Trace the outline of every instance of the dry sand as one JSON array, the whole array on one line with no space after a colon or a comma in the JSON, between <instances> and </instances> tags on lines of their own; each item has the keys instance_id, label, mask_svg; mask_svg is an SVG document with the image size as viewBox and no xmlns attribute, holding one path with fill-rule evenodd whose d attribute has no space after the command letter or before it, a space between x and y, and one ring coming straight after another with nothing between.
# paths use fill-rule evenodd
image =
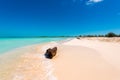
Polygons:
<instances>
[{"instance_id":1,"label":"dry sand","mask_svg":"<svg viewBox=\"0 0 120 80\"><path fill-rule=\"evenodd\" d=\"M119 43L109 42L105 42L97 39L93 39L86 38L82 39L75 39L68 41L67 41L60 43L56 43L54 42L46 44L30 46L25 48L18 49L12 52L12 53L16 54L17 53L22 53L22 55L19 55L19 57L10 62L3 65L0 64L0 80L120 80L120 47ZM56 56L51 60L44 57L45 50L49 47L54 47L52 46L56 46L58 47L58 51ZM3 60L1 57L0 59ZM9 63L9 67L8 65Z\"/></svg>"},{"instance_id":2,"label":"dry sand","mask_svg":"<svg viewBox=\"0 0 120 80\"><path fill-rule=\"evenodd\" d=\"M74 39L68 42L67 42L60 46L58 55L55 59L54 61L55 63L56 74L58 78L58 80L120 80L120 45L118 44L113 43L103 42L96 40L80 39L82 40Z\"/></svg>"}]
</instances>

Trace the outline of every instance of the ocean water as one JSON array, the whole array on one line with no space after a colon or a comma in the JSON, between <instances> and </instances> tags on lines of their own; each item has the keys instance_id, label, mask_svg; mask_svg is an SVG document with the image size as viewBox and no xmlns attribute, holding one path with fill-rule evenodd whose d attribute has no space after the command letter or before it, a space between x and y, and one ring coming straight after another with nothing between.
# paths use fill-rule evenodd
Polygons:
<instances>
[{"instance_id":1,"label":"ocean water","mask_svg":"<svg viewBox=\"0 0 120 80\"><path fill-rule=\"evenodd\" d=\"M38 44L52 41L59 41L64 39L66 38L0 38L0 54L2 54L15 48L19 48L20 47L34 44Z\"/></svg>"}]
</instances>

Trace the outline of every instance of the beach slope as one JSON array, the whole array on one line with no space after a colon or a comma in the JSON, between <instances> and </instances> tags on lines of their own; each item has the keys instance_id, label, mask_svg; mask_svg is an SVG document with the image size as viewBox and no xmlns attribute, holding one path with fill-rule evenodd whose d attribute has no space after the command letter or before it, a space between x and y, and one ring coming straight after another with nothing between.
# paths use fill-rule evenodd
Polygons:
<instances>
[{"instance_id":1,"label":"beach slope","mask_svg":"<svg viewBox=\"0 0 120 80\"><path fill-rule=\"evenodd\" d=\"M54 60L55 63L55 67L56 75L58 78L58 80L120 80L120 48L119 44L110 42L105 42L97 40L81 39L73 39L73 40L63 43L59 48L58 54Z\"/></svg>"}]
</instances>

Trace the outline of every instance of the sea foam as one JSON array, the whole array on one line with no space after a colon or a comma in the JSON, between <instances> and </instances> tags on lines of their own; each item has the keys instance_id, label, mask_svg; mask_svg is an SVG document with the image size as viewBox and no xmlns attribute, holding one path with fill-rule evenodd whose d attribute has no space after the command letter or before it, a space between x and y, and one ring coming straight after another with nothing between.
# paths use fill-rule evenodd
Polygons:
<instances>
[{"instance_id":1,"label":"sea foam","mask_svg":"<svg viewBox=\"0 0 120 80\"><path fill-rule=\"evenodd\" d=\"M53 72L54 74L54 64L50 59L46 59L44 55L45 54L41 54L37 53L33 55L33 58L37 57L38 59L39 57L38 65L39 63L41 68L42 66L42 71L39 72L42 72L38 74L34 77L32 77L34 78L29 80L57 80L56 76L54 76ZM29 68L32 68L28 65L23 65L19 67L18 67L14 73L13 76L14 77L10 80L25 80L26 78L25 79L26 76L31 77L27 75L22 72L22 70L29 70ZM24 69L21 69L22 68Z\"/></svg>"}]
</instances>

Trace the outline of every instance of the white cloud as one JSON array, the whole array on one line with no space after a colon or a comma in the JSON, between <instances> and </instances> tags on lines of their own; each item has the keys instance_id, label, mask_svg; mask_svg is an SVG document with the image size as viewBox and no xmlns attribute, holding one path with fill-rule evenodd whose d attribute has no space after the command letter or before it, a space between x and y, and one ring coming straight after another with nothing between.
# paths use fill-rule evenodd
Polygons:
<instances>
[{"instance_id":1,"label":"white cloud","mask_svg":"<svg viewBox=\"0 0 120 80\"><path fill-rule=\"evenodd\" d=\"M104 0L90 0L86 2L86 5L90 5L96 3L102 2Z\"/></svg>"}]
</instances>

